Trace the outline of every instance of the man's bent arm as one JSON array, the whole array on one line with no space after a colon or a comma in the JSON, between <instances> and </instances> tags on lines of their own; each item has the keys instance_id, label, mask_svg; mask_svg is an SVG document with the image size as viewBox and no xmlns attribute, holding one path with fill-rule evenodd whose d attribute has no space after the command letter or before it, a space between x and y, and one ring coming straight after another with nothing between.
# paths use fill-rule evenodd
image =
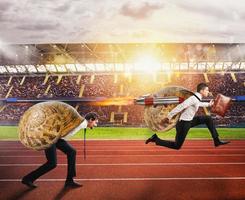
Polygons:
<instances>
[{"instance_id":1,"label":"man's bent arm","mask_svg":"<svg viewBox=\"0 0 245 200\"><path fill-rule=\"evenodd\" d=\"M173 116L174 116L188 107L196 103L195 101L195 97L193 96L190 97L183 102L177 106L172 110L171 110L167 116L168 119L171 120Z\"/></svg>"},{"instance_id":2,"label":"man's bent arm","mask_svg":"<svg viewBox=\"0 0 245 200\"><path fill-rule=\"evenodd\" d=\"M210 107L210 103L206 102L199 102L199 106L202 107Z\"/></svg>"}]
</instances>

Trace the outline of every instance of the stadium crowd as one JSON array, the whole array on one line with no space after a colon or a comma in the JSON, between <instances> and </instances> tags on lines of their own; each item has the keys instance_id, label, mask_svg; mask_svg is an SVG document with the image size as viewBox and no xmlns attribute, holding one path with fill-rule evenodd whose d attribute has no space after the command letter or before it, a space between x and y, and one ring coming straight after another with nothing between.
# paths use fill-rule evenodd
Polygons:
<instances>
[{"instance_id":1,"label":"stadium crowd","mask_svg":"<svg viewBox=\"0 0 245 200\"><path fill-rule=\"evenodd\" d=\"M64 75L60 77L51 74L47 79L45 75L32 76L34 75L26 76L24 80L22 76L13 76L11 81L9 76L0 76L0 98L18 98L29 99L48 98L79 97L115 97L124 96L137 97L145 94L158 92L163 86L175 85L182 86L192 91L196 91L196 85L201 82L208 82L210 90L215 97L219 92L227 96L231 96L244 95L244 91L245 73L235 73L235 79L229 74L209 74L206 80L203 74L182 74L176 75L158 74L156 77L145 74L134 74L129 76L124 74L119 74L115 79L115 74L91 74L81 75L80 80L78 75ZM138 126L144 124L143 119L144 108L141 106L122 106L119 110L118 106L98 106L74 105L82 115L89 111L99 112L101 125L111 124L111 113L127 113L127 119L124 125L133 125ZM23 113L31 104L8 104L0 106L0 121L8 121L17 123ZM245 110L243 105L236 104L232 106L225 118L214 116L217 124L224 125L232 125L244 123L244 116Z\"/></svg>"}]
</instances>

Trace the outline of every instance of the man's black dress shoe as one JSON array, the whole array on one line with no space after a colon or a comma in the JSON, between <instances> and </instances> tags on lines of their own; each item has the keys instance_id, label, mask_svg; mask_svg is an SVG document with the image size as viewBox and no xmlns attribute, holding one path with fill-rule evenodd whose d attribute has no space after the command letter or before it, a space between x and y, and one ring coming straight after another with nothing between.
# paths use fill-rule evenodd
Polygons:
<instances>
[{"instance_id":1,"label":"man's black dress shoe","mask_svg":"<svg viewBox=\"0 0 245 200\"><path fill-rule=\"evenodd\" d=\"M30 188L35 188L38 186L34 184L33 181L28 180L23 178L21 182L23 182L21 183L29 187Z\"/></svg>"},{"instance_id":2,"label":"man's black dress shoe","mask_svg":"<svg viewBox=\"0 0 245 200\"><path fill-rule=\"evenodd\" d=\"M224 145L230 143L230 141L222 141L218 140L214 142L215 147L217 147L221 145Z\"/></svg>"},{"instance_id":3,"label":"man's black dress shoe","mask_svg":"<svg viewBox=\"0 0 245 200\"><path fill-rule=\"evenodd\" d=\"M145 141L145 144L148 144L150 142L155 142L155 141L157 137L157 135L155 134L153 135Z\"/></svg>"},{"instance_id":4,"label":"man's black dress shoe","mask_svg":"<svg viewBox=\"0 0 245 200\"><path fill-rule=\"evenodd\" d=\"M65 187L68 188L75 188L82 187L82 185L78 183L73 180L70 180L65 182Z\"/></svg>"}]
</instances>

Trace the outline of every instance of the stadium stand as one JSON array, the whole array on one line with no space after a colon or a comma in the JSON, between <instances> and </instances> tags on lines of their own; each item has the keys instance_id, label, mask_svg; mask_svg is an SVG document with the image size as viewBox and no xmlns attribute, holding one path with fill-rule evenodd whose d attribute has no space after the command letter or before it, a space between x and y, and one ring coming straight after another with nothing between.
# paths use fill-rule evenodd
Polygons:
<instances>
[{"instance_id":1,"label":"stadium stand","mask_svg":"<svg viewBox=\"0 0 245 200\"><path fill-rule=\"evenodd\" d=\"M163 86L174 85L179 85L195 92L196 86L199 82L208 82L211 91L214 96L221 93L227 96L244 95L244 89L245 73L234 73L236 74L227 73L223 74L219 73L214 73L208 74L206 78L203 73L195 74L185 73L168 75L163 73L155 76L151 76L144 74L140 74L126 75L122 73L115 75L115 73L107 74L92 73L84 75L34 75L17 76L4 75L0 76L0 98L22 98L26 99L31 98L37 99L44 98L81 97L115 97L126 96L137 97L145 94L158 92ZM95 111L99 113L100 117L100 124L105 126L114 124L127 126L144 126L143 116L144 108L140 106L87 106L79 104L74 104L79 113L84 114L90 111ZM1 124L17 124L21 116L32 104L7 104L1 106L0 113L0 118ZM218 125L223 126L238 126L244 123L244 106L237 104L232 106L225 118L214 116ZM201 109L199 113L204 113Z\"/></svg>"}]
</instances>

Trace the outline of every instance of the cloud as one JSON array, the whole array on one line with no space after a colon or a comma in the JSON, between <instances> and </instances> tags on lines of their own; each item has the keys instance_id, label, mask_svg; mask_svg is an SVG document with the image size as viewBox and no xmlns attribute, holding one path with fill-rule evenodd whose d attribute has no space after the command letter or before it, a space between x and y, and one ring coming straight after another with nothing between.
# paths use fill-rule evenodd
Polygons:
<instances>
[{"instance_id":1,"label":"cloud","mask_svg":"<svg viewBox=\"0 0 245 200\"><path fill-rule=\"evenodd\" d=\"M217 17L221 19L230 19L231 14L230 11L227 11L221 8L216 7L211 5L206 5L194 4L196 3L191 4L184 2L180 2L178 3L178 7L179 7L186 10L187 11L193 13L198 13L200 15L208 17L213 16Z\"/></svg>"},{"instance_id":2,"label":"cloud","mask_svg":"<svg viewBox=\"0 0 245 200\"><path fill-rule=\"evenodd\" d=\"M31 31L44 31L57 30L60 26L60 24L58 23L42 22L36 22L34 23L27 23L16 26L17 29Z\"/></svg>"},{"instance_id":3,"label":"cloud","mask_svg":"<svg viewBox=\"0 0 245 200\"><path fill-rule=\"evenodd\" d=\"M25 1L20 4L18 0L0 0L0 21L1 25L0 34L0 38L7 43L16 44L36 43L75 42L169 42L231 42L245 42L245 37L243 34L245 30L245 5L242 0L215 0L194 0L173 0L169 1L165 0L123 0L119 1L109 0L92 0L88 1L74 0L61 0Z\"/></svg>"},{"instance_id":4,"label":"cloud","mask_svg":"<svg viewBox=\"0 0 245 200\"><path fill-rule=\"evenodd\" d=\"M0 12L2 12L6 11L11 7L11 3L10 2L6 2L2 1L4 2L0 2Z\"/></svg>"},{"instance_id":5,"label":"cloud","mask_svg":"<svg viewBox=\"0 0 245 200\"><path fill-rule=\"evenodd\" d=\"M241 1L242 2L237 1L237 3L231 2L233 1L228 1L226 2L218 0L213 2L202 2L186 0L187 1L178 1L176 2L176 6L185 10L190 13L197 14L199 15L207 18L212 17L221 20L226 20L230 21L240 19L240 15L244 15L244 10L243 6L239 6L239 3L244 3ZM222 6L219 5L223 4L222 5Z\"/></svg>"},{"instance_id":6,"label":"cloud","mask_svg":"<svg viewBox=\"0 0 245 200\"><path fill-rule=\"evenodd\" d=\"M120 10L120 14L124 16L130 17L134 19L140 19L142 20L147 18L152 15L154 11L164 8L162 4L155 3L143 2L142 4L138 5L133 5L132 3L128 2L122 6Z\"/></svg>"},{"instance_id":7,"label":"cloud","mask_svg":"<svg viewBox=\"0 0 245 200\"><path fill-rule=\"evenodd\" d=\"M8 17L7 15L11 7L11 3L7 2L0 2L0 22L3 22L8 21Z\"/></svg>"},{"instance_id":8,"label":"cloud","mask_svg":"<svg viewBox=\"0 0 245 200\"><path fill-rule=\"evenodd\" d=\"M64 2L66 3L62 3L64 4L59 6L55 8L54 7L54 11L62 12L63 13L69 11L71 8L71 3L69 2Z\"/></svg>"}]
</instances>

